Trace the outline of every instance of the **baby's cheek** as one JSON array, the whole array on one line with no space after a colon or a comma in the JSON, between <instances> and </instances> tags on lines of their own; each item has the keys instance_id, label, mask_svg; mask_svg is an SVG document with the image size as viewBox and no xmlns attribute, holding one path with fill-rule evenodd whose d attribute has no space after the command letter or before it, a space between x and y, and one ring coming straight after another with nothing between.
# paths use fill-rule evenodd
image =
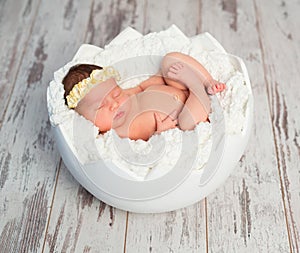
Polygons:
<instances>
[{"instance_id":1,"label":"baby's cheek","mask_svg":"<svg viewBox=\"0 0 300 253\"><path fill-rule=\"evenodd\" d=\"M101 112L97 113L96 119L94 124L98 127L101 132L105 132L111 129L112 125L112 115L111 113L107 113L99 111Z\"/></svg>"},{"instance_id":2,"label":"baby's cheek","mask_svg":"<svg viewBox=\"0 0 300 253\"><path fill-rule=\"evenodd\" d=\"M97 113L94 121L94 125L98 127L99 127L99 121Z\"/></svg>"},{"instance_id":3,"label":"baby's cheek","mask_svg":"<svg viewBox=\"0 0 300 253\"><path fill-rule=\"evenodd\" d=\"M101 112L101 108L99 111L98 109L95 115L94 125L98 127L102 126L101 125L101 120L102 116L101 118L102 113Z\"/></svg>"}]
</instances>

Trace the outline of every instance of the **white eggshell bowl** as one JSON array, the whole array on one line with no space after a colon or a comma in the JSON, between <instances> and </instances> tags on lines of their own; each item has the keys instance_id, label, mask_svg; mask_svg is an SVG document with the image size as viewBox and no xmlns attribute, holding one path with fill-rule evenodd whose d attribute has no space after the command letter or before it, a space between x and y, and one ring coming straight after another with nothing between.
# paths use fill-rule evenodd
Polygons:
<instances>
[{"instance_id":1,"label":"white eggshell bowl","mask_svg":"<svg viewBox=\"0 0 300 253\"><path fill-rule=\"evenodd\" d=\"M83 63L88 62L105 49L84 43L79 49L71 62L55 74L55 79L51 82L47 92L48 110L58 149L67 168L82 186L98 199L112 206L128 211L142 213L156 213L174 210L194 204L207 196L214 191L225 181L236 166L244 151L249 138L253 117L253 100L249 77L244 62L238 57L227 54L223 47L207 32L188 39L192 42L197 42L196 49L217 52L228 55L230 61L238 71L242 73L249 93L245 117L244 127L239 133L229 134L225 132L214 134L214 139L211 151L212 156L208 160L207 164L201 170L190 170L193 161L179 159L173 169L160 177L156 177L151 180L137 180L116 167L116 165L100 159L89 162L82 162L79 158L73 141L68 132L73 130L67 124L68 119L74 116L75 112L69 112L63 105L61 82L68 68L76 63ZM124 44L143 36L132 28L127 28L116 37L109 45L110 47ZM183 147L193 147L193 135L183 138ZM224 117L217 124L213 130L224 126ZM173 26L166 33L176 30L177 34L181 32L177 27ZM56 96L59 101L56 106L53 100ZM59 89L54 89L57 84L61 85Z\"/></svg>"}]
</instances>

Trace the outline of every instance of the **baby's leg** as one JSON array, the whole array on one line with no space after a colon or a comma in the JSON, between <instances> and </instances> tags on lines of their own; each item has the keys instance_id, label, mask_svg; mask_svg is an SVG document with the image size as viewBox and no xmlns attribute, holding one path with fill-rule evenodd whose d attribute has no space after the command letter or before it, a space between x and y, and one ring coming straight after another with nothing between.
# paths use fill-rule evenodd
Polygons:
<instances>
[{"instance_id":1,"label":"baby's leg","mask_svg":"<svg viewBox=\"0 0 300 253\"><path fill-rule=\"evenodd\" d=\"M186 101L183 109L178 116L178 124L181 130L190 130L194 129L195 125L201 122L207 121L210 110L210 101L208 96L205 90L205 88L202 84L196 71L186 64L177 62L172 65L167 73L168 77L181 83L185 85L189 88L190 94Z\"/></svg>"},{"instance_id":2,"label":"baby's leg","mask_svg":"<svg viewBox=\"0 0 300 253\"><path fill-rule=\"evenodd\" d=\"M163 76L164 77L167 84L174 87L182 89L186 89L185 85L177 81L168 78L167 74L170 68L174 63L179 62L185 63L187 65L191 68L194 69L195 72L198 76L199 80L204 86L208 94L214 94L221 91L225 89L225 84L219 82L213 79L209 72L196 60L190 56L177 52L171 52L173 53L168 53L163 59L162 61L161 68Z\"/></svg>"},{"instance_id":3,"label":"baby's leg","mask_svg":"<svg viewBox=\"0 0 300 253\"><path fill-rule=\"evenodd\" d=\"M210 112L210 100L205 90L205 88L201 81L201 76L200 78L197 72L197 71L186 64L181 62L177 62L170 66L168 73L167 71L167 75L170 79L175 80L183 85L187 87L190 92L190 96L188 98L185 105L189 105L191 111L195 111L192 108L194 104L196 100L200 101L196 105L196 110L197 108L199 103L203 106L207 114ZM191 95L193 95L191 100L190 97ZM191 102L189 101L192 100Z\"/></svg>"},{"instance_id":4,"label":"baby's leg","mask_svg":"<svg viewBox=\"0 0 300 253\"><path fill-rule=\"evenodd\" d=\"M204 122L208 120L208 115L207 108L203 105L199 99L194 93L190 93L190 94L182 110L179 114L177 119L178 125L181 130L193 130L198 123L200 122Z\"/></svg>"}]
</instances>

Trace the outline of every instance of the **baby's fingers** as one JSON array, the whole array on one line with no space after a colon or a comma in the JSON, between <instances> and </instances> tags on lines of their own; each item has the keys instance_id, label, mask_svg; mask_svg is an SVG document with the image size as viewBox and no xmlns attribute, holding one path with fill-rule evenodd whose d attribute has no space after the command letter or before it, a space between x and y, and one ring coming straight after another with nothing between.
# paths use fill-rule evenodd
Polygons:
<instances>
[{"instance_id":1,"label":"baby's fingers","mask_svg":"<svg viewBox=\"0 0 300 253\"><path fill-rule=\"evenodd\" d=\"M173 120L171 117L167 117L163 122L167 129L168 128L172 128L176 127L176 126L178 122L177 120Z\"/></svg>"},{"instance_id":2,"label":"baby's fingers","mask_svg":"<svg viewBox=\"0 0 300 253\"><path fill-rule=\"evenodd\" d=\"M174 127L176 127L178 124L178 120L176 119L177 120L173 120Z\"/></svg>"}]
</instances>

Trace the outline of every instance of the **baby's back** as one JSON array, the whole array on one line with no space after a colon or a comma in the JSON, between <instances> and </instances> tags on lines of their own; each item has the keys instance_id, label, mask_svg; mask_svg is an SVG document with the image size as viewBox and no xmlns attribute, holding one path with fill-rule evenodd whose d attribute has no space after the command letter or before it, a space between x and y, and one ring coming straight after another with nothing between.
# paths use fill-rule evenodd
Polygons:
<instances>
[{"instance_id":1,"label":"baby's back","mask_svg":"<svg viewBox=\"0 0 300 253\"><path fill-rule=\"evenodd\" d=\"M154 85L149 87L144 91L138 94L137 95L137 101L139 105L139 111L138 116L134 119L133 124L132 131L136 131L134 125L144 129L150 137L157 129L157 125L156 118L154 114L156 113L160 119L164 119L172 114L173 119L177 119L178 115L181 111L187 98L187 93L179 89L170 86L162 85Z\"/></svg>"},{"instance_id":2,"label":"baby's back","mask_svg":"<svg viewBox=\"0 0 300 253\"><path fill-rule=\"evenodd\" d=\"M176 110L179 113L182 109L187 98L187 93L179 89L170 86L164 85L153 85L149 87L143 92L137 94L138 102L140 107L141 112L151 111L153 112L160 113L162 117L165 116L165 117L169 115Z\"/></svg>"},{"instance_id":3,"label":"baby's back","mask_svg":"<svg viewBox=\"0 0 300 253\"><path fill-rule=\"evenodd\" d=\"M142 139L146 140L152 136L156 130L157 124L155 116L155 112L162 119L166 118L171 114L175 119L181 111L187 98L187 93L181 90L170 86L162 85L152 85L142 92L135 95L134 94L136 103L136 108L133 108L134 113L127 119L127 124L124 124L122 128L116 129L120 136L124 137L128 137L132 139ZM126 129L127 134L124 133ZM176 114L173 112L176 111Z\"/></svg>"}]
</instances>

